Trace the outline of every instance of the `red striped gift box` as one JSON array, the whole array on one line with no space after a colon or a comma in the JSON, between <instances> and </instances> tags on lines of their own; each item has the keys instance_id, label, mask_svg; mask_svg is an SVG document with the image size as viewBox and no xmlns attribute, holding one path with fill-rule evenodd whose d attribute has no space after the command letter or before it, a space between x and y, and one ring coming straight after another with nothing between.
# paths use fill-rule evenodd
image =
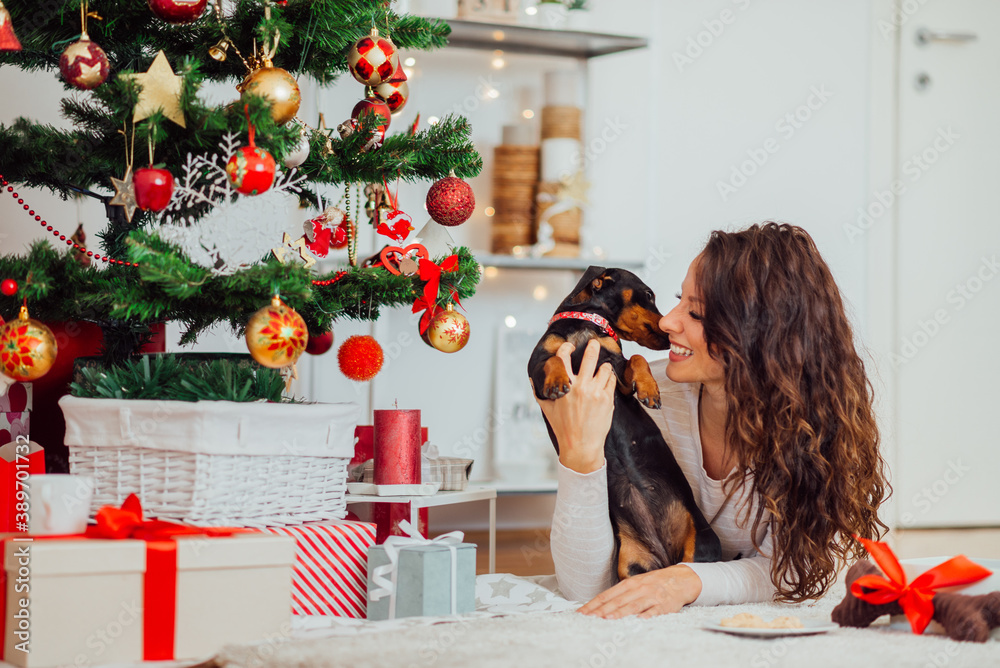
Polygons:
<instances>
[{"instance_id":1,"label":"red striped gift box","mask_svg":"<svg viewBox=\"0 0 1000 668\"><path fill-rule=\"evenodd\" d=\"M294 526L269 528L264 530L278 534L291 536L296 539L296 563L293 570L293 613L301 615L323 615L358 618L366 618L367 584L367 552L369 547L375 544L376 528L374 524L344 520Z\"/></svg>"}]
</instances>

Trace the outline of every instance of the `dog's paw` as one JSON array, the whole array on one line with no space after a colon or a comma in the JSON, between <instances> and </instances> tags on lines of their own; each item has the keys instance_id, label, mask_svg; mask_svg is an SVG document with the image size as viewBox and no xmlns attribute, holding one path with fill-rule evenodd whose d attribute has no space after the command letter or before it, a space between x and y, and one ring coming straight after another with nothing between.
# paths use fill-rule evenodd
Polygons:
<instances>
[{"instance_id":1,"label":"dog's paw","mask_svg":"<svg viewBox=\"0 0 1000 668\"><path fill-rule=\"evenodd\" d=\"M655 382L645 382L637 381L633 383L633 387L636 398L646 407L652 409L659 409L661 406L661 401L659 389Z\"/></svg>"},{"instance_id":2,"label":"dog's paw","mask_svg":"<svg viewBox=\"0 0 1000 668\"><path fill-rule=\"evenodd\" d=\"M570 383L568 378L560 379L547 379L543 389L543 393L546 399L554 400L562 397L568 394L570 390Z\"/></svg>"}]
</instances>

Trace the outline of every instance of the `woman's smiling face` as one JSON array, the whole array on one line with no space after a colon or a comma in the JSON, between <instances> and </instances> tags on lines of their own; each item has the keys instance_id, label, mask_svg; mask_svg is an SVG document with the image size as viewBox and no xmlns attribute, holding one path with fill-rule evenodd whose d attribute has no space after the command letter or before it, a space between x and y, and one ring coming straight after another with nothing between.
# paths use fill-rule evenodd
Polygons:
<instances>
[{"instance_id":1,"label":"woman's smiling face","mask_svg":"<svg viewBox=\"0 0 1000 668\"><path fill-rule=\"evenodd\" d=\"M679 303L659 321L659 328L670 336L671 346L666 374L673 382L694 383L722 383L725 377L723 363L711 355L705 340L701 317L703 306L695 281L696 268L700 260L700 255L690 265L679 295Z\"/></svg>"}]
</instances>

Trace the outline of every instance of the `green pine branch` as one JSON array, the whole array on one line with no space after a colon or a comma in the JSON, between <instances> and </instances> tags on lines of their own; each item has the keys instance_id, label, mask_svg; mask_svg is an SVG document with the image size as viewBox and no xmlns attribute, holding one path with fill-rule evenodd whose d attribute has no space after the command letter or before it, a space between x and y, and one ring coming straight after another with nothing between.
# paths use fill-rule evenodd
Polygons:
<instances>
[{"instance_id":1,"label":"green pine branch","mask_svg":"<svg viewBox=\"0 0 1000 668\"><path fill-rule=\"evenodd\" d=\"M376 321L384 308L411 306L426 285L416 276L395 276L382 267L344 268L319 277L301 264L282 264L272 258L232 275L218 276L190 261L180 250L147 233L137 231L128 237L129 261L140 263L138 268L115 266L100 270L94 267L83 268L68 252L57 251L44 241L34 244L26 257L0 255L0 275L16 278L20 291L12 297L0 296L0 317L15 317L22 300L27 297L32 317L45 320L91 320L103 324L120 321L147 324L170 319L184 324L183 344L193 342L206 328L225 321L241 336L247 320L276 294L303 316L312 334L325 332L339 319ZM474 295L480 276L480 265L467 248L458 248L459 269L441 275L438 304L444 307L454 291L462 301ZM311 281L331 279L345 269L348 273L330 286L316 286Z\"/></svg>"}]
</instances>

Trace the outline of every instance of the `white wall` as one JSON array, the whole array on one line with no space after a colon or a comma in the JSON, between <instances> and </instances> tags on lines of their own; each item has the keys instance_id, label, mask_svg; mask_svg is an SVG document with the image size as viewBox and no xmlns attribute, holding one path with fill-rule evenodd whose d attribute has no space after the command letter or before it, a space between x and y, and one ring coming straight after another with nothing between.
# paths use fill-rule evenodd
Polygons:
<instances>
[{"instance_id":1,"label":"white wall","mask_svg":"<svg viewBox=\"0 0 1000 668\"><path fill-rule=\"evenodd\" d=\"M866 201L870 0L847 0L803 3L792 0L672 0L596 0L591 21L595 29L650 35L651 49L593 60L590 69L587 139L611 138L591 145L593 157L588 164L592 205L587 214L591 243L605 249L611 259L646 260L648 281L668 309L689 263L712 229L771 219L797 223L810 231L833 270L863 332L866 288L864 239L851 242L841 228ZM569 273L501 271L495 279L487 279L467 306L473 332L469 346L459 355L443 355L418 342L408 309L392 311L376 325L377 338L395 354L374 385L374 406L421 407L432 437L445 453L468 450L478 458L476 477L489 477L490 443L481 430L490 418L494 334L508 312L522 323L542 324L577 277ZM490 70L491 52L447 51L414 55L418 60L411 82L412 101L392 129L405 128L418 110L425 118L458 108L469 117L488 168L473 182L479 205L473 220L456 230L456 239L479 250L488 246L488 222L481 211L490 201L490 159L502 123L510 122L526 104L539 104L542 72L550 67L576 67L574 62L509 57L504 71ZM4 123L20 113L52 121L60 87L47 79L0 68L0 86L10 91L0 111ZM369 390L341 377L333 353L329 353L304 372L300 390L322 401L358 400L367 406ZM344 120L361 93L361 86L346 80L332 90L321 92L305 113L310 123L321 108L330 126ZM551 512L551 496L501 503L501 525L544 525ZM35 230L7 198L0 201L4 252L20 251ZM722 199L717 184L766 145L777 149L737 191ZM36 207L67 228L75 225L75 207L32 193ZM793 133L778 124L807 102L817 88L830 94ZM422 200L428 184L400 187L403 208L411 212L418 227L423 223ZM471 507L439 516L450 524L478 527L484 514ZM103 224L101 208L87 205L84 214L92 240ZM351 323L336 326L337 342L369 326ZM674 57L700 40L704 46L690 50L691 62L678 66ZM496 100L482 97L482 78L502 92ZM539 302L530 297L535 285L547 285L550 298ZM205 345L225 349L243 345L220 337Z\"/></svg>"}]
</instances>

